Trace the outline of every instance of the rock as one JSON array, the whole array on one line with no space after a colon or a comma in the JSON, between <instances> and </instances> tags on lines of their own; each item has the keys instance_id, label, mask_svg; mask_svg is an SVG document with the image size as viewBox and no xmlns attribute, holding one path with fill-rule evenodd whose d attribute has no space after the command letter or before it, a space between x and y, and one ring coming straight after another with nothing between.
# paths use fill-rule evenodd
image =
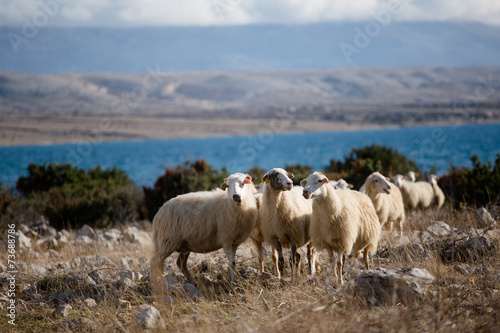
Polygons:
<instances>
[{"instance_id":1,"label":"rock","mask_svg":"<svg viewBox=\"0 0 500 333\"><path fill-rule=\"evenodd\" d=\"M16 245L18 249L22 249L31 248L31 239L25 236L23 232L18 231L14 233L14 235L16 239Z\"/></svg>"},{"instance_id":2,"label":"rock","mask_svg":"<svg viewBox=\"0 0 500 333\"><path fill-rule=\"evenodd\" d=\"M36 232L39 236L44 237L54 237L57 233L56 229L52 227L48 221L44 218L42 218L42 219L34 223L30 226L31 229Z\"/></svg>"},{"instance_id":3,"label":"rock","mask_svg":"<svg viewBox=\"0 0 500 333\"><path fill-rule=\"evenodd\" d=\"M45 250L48 249L57 249L59 246L59 244L56 238L55 237L53 238L43 238L36 241L35 246L36 248Z\"/></svg>"},{"instance_id":4,"label":"rock","mask_svg":"<svg viewBox=\"0 0 500 333\"><path fill-rule=\"evenodd\" d=\"M113 282L114 282L112 278L104 273L103 270L96 270L90 273L90 277L98 284L109 284Z\"/></svg>"},{"instance_id":5,"label":"rock","mask_svg":"<svg viewBox=\"0 0 500 333\"><path fill-rule=\"evenodd\" d=\"M83 302L87 307L92 308L93 308L97 306L97 302L92 298L88 297L90 298L86 298Z\"/></svg>"},{"instance_id":6,"label":"rock","mask_svg":"<svg viewBox=\"0 0 500 333\"><path fill-rule=\"evenodd\" d=\"M490 214L484 207L480 207L477 211L478 218L477 219L477 226L480 228L490 228L494 227L498 224L497 223Z\"/></svg>"},{"instance_id":7,"label":"rock","mask_svg":"<svg viewBox=\"0 0 500 333\"><path fill-rule=\"evenodd\" d=\"M69 311L72 309L71 305L67 304L62 304L56 308L52 315L55 317L66 317L69 315Z\"/></svg>"},{"instance_id":8,"label":"rock","mask_svg":"<svg viewBox=\"0 0 500 333\"><path fill-rule=\"evenodd\" d=\"M142 246L149 246L151 243L151 237L150 233L140 230L136 227L127 227L123 233L124 239L125 241L138 244Z\"/></svg>"},{"instance_id":9,"label":"rock","mask_svg":"<svg viewBox=\"0 0 500 333\"><path fill-rule=\"evenodd\" d=\"M59 231L55 237L58 243L58 248L61 248L65 246L69 243L69 239L67 235L66 237L66 234L60 231L60 233Z\"/></svg>"},{"instance_id":10,"label":"rock","mask_svg":"<svg viewBox=\"0 0 500 333\"><path fill-rule=\"evenodd\" d=\"M465 275L469 275L473 273L473 270L471 266L467 264L463 263L460 263L456 265L455 268L458 272Z\"/></svg>"},{"instance_id":11,"label":"rock","mask_svg":"<svg viewBox=\"0 0 500 333\"><path fill-rule=\"evenodd\" d=\"M118 242L123 238L121 232L117 229L111 229L107 231L103 233L103 235L106 240L113 242Z\"/></svg>"},{"instance_id":12,"label":"rock","mask_svg":"<svg viewBox=\"0 0 500 333\"><path fill-rule=\"evenodd\" d=\"M101 301L103 299L103 295L104 295L100 288L95 284L93 283L91 283L86 286L86 290L88 290L87 294L86 295L87 298L91 298L97 301Z\"/></svg>"},{"instance_id":13,"label":"rock","mask_svg":"<svg viewBox=\"0 0 500 333\"><path fill-rule=\"evenodd\" d=\"M134 281L126 277L125 278L121 278L121 279L117 281L117 287L120 289L125 289L133 287L135 285Z\"/></svg>"},{"instance_id":14,"label":"rock","mask_svg":"<svg viewBox=\"0 0 500 333\"><path fill-rule=\"evenodd\" d=\"M441 255L442 259L446 262L454 262L475 261L489 254L493 248L489 237L483 236L475 236L468 239L464 241L456 242L450 242L444 245L441 251Z\"/></svg>"},{"instance_id":15,"label":"rock","mask_svg":"<svg viewBox=\"0 0 500 333\"><path fill-rule=\"evenodd\" d=\"M50 295L48 299L49 302L57 301L55 302L64 302L66 303L70 301L74 296L73 292L70 290L66 290L68 291L62 292L57 291Z\"/></svg>"},{"instance_id":16,"label":"rock","mask_svg":"<svg viewBox=\"0 0 500 333\"><path fill-rule=\"evenodd\" d=\"M189 283L184 283L182 286L183 291L185 296L193 300L196 300L201 299L201 295L199 290L193 284Z\"/></svg>"},{"instance_id":17,"label":"rock","mask_svg":"<svg viewBox=\"0 0 500 333\"><path fill-rule=\"evenodd\" d=\"M78 244L89 245L94 243L94 242L89 236L83 235L78 235L71 241L69 242L72 244Z\"/></svg>"},{"instance_id":18,"label":"rock","mask_svg":"<svg viewBox=\"0 0 500 333\"><path fill-rule=\"evenodd\" d=\"M122 309L130 310L132 308L130 302L125 300L118 299L115 303L115 306Z\"/></svg>"},{"instance_id":19,"label":"rock","mask_svg":"<svg viewBox=\"0 0 500 333\"><path fill-rule=\"evenodd\" d=\"M170 304L174 302L175 302L176 299L174 297L167 295L163 295L159 296L159 302L163 304Z\"/></svg>"},{"instance_id":20,"label":"rock","mask_svg":"<svg viewBox=\"0 0 500 333\"><path fill-rule=\"evenodd\" d=\"M345 287L345 291L351 295L360 297L369 305L395 305L401 302L408 305L417 302L420 298L424 296L430 284L435 279L427 270L415 268L407 269L395 269L377 268L377 269L363 271L359 277L349 282Z\"/></svg>"},{"instance_id":21,"label":"rock","mask_svg":"<svg viewBox=\"0 0 500 333\"><path fill-rule=\"evenodd\" d=\"M432 236L437 237L445 237L450 235L452 231L451 227L447 224L441 221L435 222L430 221L427 230Z\"/></svg>"},{"instance_id":22,"label":"rock","mask_svg":"<svg viewBox=\"0 0 500 333\"><path fill-rule=\"evenodd\" d=\"M139 264L138 260L128 257L124 257L120 258L120 264L122 269L126 269L127 270L132 268L135 266L139 266Z\"/></svg>"},{"instance_id":23,"label":"rock","mask_svg":"<svg viewBox=\"0 0 500 333\"><path fill-rule=\"evenodd\" d=\"M138 308L142 311L134 317L135 321L142 325L145 328L165 328L165 323L161 316L159 310L153 306L144 304Z\"/></svg>"},{"instance_id":24,"label":"rock","mask_svg":"<svg viewBox=\"0 0 500 333\"><path fill-rule=\"evenodd\" d=\"M86 236L92 239L93 239L96 237L96 233L93 228L86 224L85 223L78 231L78 235L82 236Z\"/></svg>"},{"instance_id":25,"label":"rock","mask_svg":"<svg viewBox=\"0 0 500 333\"><path fill-rule=\"evenodd\" d=\"M34 282L30 284L30 285L27 289L23 290L22 294L22 298L25 300L30 300L37 296L38 294L37 284L38 283Z\"/></svg>"},{"instance_id":26,"label":"rock","mask_svg":"<svg viewBox=\"0 0 500 333\"><path fill-rule=\"evenodd\" d=\"M8 270L6 266L4 264L0 263L0 273L6 272Z\"/></svg>"},{"instance_id":27,"label":"rock","mask_svg":"<svg viewBox=\"0 0 500 333\"><path fill-rule=\"evenodd\" d=\"M86 318L82 317L79 317L74 319L62 322L58 325L60 329L60 331L92 331L93 327L93 322L90 320Z\"/></svg>"},{"instance_id":28,"label":"rock","mask_svg":"<svg viewBox=\"0 0 500 333\"><path fill-rule=\"evenodd\" d=\"M47 274L48 272L47 266L36 264L27 264L27 266L25 270L25 272L30 273L37 276L42 276Z\"/></svg>"}]
</instances>

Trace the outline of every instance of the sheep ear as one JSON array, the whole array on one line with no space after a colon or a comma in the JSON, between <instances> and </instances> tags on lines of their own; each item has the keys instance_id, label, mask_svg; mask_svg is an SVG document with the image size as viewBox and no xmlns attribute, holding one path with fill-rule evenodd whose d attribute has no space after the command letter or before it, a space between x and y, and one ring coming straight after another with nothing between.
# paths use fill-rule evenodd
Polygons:
<instances>
[{"instance_id":1,"label":"sheep ear","mask_svg":"<svg viewBox=\"0 0 500 333\"><path fill-rule=\"evenodd\" d=\"M353 188L354 186L352 184L348 184L348 188Z\"/></svg>"},{"instance_id":2,"label":"sheep ear","mask_svg":"<svg viewBox=\"0 0 500 333\"><path fill-rule=\"evenodd\" d=\"M288 176L287 174L288 178L293 179L294 178L294 174L290 172L288 172Z\"/></svg>"},{"instance_id":3,"label":"sheep ear","mask_svg":"<svg viewBox=\"0 0 500 333\"><path fill-rule=\"evenodd\" d=\"M226 190L226 189L228 186L226 182L227 182L227 178L225 178L224 181L220 186L220 187L222 190Z\"/></svg>"},{"instance_id":4,"label":"sheep ear","mask_svg":"<svg viewBox=\"0 0 500 333\"><path fill-rule=\"evenodd\" d=\"M327 184L325 183L329 183L329 182L328 178L324 177L326 178L323 178L322 182L323 180L323 183Z\"/></svg>"},{"instance_id":5,"label":"sheep ear","mask_svg":"<svg viewBox=\"0 0 500 333\"><path fill-rule=\"evenodd\" d=\"M387 179L385 180L390 181L390 178L388 177L385 178Z\"/></svg>"},{"instance_id":6,"label":"sheep ear","mask_svg":"<svg viewBox=\"0 0 500 333\"><path fill-rule=\"evenodd\" d=\"M264 183L268 184L270 182L268 173L267 173L262 177L261 182Z\"/></svg>"},{"instance_id":7,"label":"sheep ear","mask_svg":"<svg viewBox=\"0 0 500 333\"><path fill-rule=\"evenodd\" d=\"M252 182L252 178L250 176L246 176L244 180L245 185L246 184L250 184Z\"/></svg>"},{"instance_id":8,"label":"sheep ear","mask_svg":"<svg viewBox=\"0 0 500 333\"><path fill-rule=\"evenodd\" d=\"M307 182L306 178L305 180L304 178L302 181L301 179L300 185L304 187L306 186Z\"/></svg>"}]
</instances>

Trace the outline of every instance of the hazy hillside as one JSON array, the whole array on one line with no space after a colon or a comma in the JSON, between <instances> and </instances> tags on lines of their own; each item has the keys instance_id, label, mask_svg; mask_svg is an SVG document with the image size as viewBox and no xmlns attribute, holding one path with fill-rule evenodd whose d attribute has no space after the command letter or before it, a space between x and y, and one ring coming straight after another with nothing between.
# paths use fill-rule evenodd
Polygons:
<instances>
[{"instance_id":1,"label":"hazy hillside","mask_svg":"<svg viewBox=\"0 0 500 333\"><path fill-rule=\"evenodd\" d=\"M322 131L381 127L494 122L500 122L500 96L497 92L500 67L439 68L369 68L292 71L206 72L171 72L130 74L118 73L31 74L0 72L0 145L80 141L88 139L90 133L102 140L113 140L246 134L257 133L273 119L282 119L278 132ZM113 130L103 125L103 119L113 119Z\"/></svg>"},{"instance_id":2,"label":"hazy hillside","mask_svg":"<svg viewBox=\"0 0 500 333\"><path fill-rule=\"evenodd\" d=\"M303 25L271 25L208 27L111 28L44 28L28 38L26 43L20 43L16 53L8 37L9 32L23 37L22 28L0 27L0 70L45 73L80 72L144 72L147 66L154 67L159 66L162 71L249 70L276 70L366 66L500 66L500 28L474 23L449 23L427 22L402 23L393 21L388 26L382 26L378 35L370 38L366 46L358 44L360 52L353 54L349 64L341 50L340 43L346 43L355 46L356 28L364 32L367 22L347 23L327 23Z\"/></svg>"}]
</instances>

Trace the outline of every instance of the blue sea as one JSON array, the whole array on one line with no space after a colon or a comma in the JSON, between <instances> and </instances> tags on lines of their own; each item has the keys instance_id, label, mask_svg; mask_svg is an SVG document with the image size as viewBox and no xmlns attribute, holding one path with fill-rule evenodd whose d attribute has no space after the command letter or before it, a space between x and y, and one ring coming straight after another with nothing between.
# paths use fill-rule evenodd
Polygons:
<instances>
[{"instance_id":1,"label":"blue sea","mask_svg":"<svg viewBox=\"0 0 500 333\"><path fill-rule=\"evenodd\" d=\"M13 186L19 177L27 174L27 167L29 163L70 162L86 169L100 165L104 167L117 166L125 171L139 185L152 186L159 175L163 174L166 166L172 167L182 163L199 159L205 159L217 169L226 167L230 173L237 172L244 172L254 166L266 169L299 163L312 166L317 170L322 170L329 165L331 159L342 160L353 148L376 144L385 145L396 149L407 157L413 158L424 171L436 167L438 175L448 172L450 165L471 167L470 157L477 154L482 162L495 160L496 154L500 153L500 123L479 125L446 126L438 127L420 127L374 130L324 132L289 134L277 134L264 130L257 135L187 139L173 139L107 142L86 142L70 144L37 145L0 147L0 180L3 185Z\"/></svg>"}]
</instances>

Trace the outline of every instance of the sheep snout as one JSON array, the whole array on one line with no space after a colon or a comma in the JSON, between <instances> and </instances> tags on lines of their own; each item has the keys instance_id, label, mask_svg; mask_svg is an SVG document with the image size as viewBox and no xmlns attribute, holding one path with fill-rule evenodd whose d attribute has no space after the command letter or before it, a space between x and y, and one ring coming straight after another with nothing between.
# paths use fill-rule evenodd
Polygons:
<instances>
[{"instance_id":1,"label":"sheep snout","mask_svg":"<svg viewBox=\"0 0 500 333\"><path fill-rule=\"evenodd\" d=\"M236 205L241 205L241 196L238 194L234 194L233 197L233 199Z\"/></svg>"}]
</instances>

